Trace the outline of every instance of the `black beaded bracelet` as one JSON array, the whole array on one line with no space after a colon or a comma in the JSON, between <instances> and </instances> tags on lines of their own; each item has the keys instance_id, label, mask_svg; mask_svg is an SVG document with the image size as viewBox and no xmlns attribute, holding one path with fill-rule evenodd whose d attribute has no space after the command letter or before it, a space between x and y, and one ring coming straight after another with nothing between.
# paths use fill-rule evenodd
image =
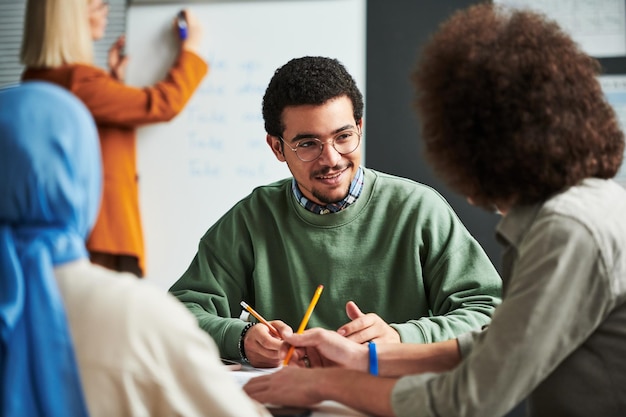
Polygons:
<instances>
[{"instance_id":1,"label":"black beaded bracelet","mask_svg":"<svg viewBox=\"0 0 626 417\"><path fill-rule=\"evenodd\" d=\"M246 334L251 327L257 323L248 323L243 329L240 336L238 343L238 347L241 359L244 363L249 363L249 361L246 355L245 351L244 342L244 338Z\"/></svg>"}]
</instances>

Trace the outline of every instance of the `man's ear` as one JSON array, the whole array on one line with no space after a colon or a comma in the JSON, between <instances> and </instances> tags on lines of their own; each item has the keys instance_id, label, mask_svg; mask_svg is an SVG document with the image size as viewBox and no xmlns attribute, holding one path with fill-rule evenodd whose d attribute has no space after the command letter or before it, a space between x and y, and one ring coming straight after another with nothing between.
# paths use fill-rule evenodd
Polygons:
<instances>
[{"instance_id":1,"label":"man's ear","mask_svg":"<svg viewBox=\"0 0 626 417\"><path fill-rule=\"evenodd\" d=\"M283 151L283 146L280 139L276 136L272 136L268 134L266 137L266 141L269 146L277 159L281 162L286 162Z\"/></svg>"}]
</instances>

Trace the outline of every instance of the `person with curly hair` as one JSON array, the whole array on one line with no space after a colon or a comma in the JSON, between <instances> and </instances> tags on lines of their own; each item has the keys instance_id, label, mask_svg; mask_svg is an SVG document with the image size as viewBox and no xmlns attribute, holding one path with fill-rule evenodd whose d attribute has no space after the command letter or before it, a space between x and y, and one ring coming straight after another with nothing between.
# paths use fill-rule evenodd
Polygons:
<instances>
[{"instance_id":1,"label":"person with curly hair","mask_svg":"<svg viewBox=\"0 0 626 417\"><path fill-rule=\"evenodd\" d=\"M425 47L413 79L417 90L416 105L421 121L427 158L448 184L474 204L503 214L495 232L503 248L503 299L486 330L461 335L458 339L426 345L357 345L329 331L314 328L301 335L283 334L282 355L291 344L307 354L316 369L289 368L250 381L244 388L255 400L306 406L328 398L378 416L502 416L526 399L530 416L626 416L626 282L626 190L614 180L624 155L624 136L596 78L600 68L558 25L541 14L484 3L453 14L438 30ZM368 375L373 369L384 378Z\"/></svg>"},{"instance_id":2,"label":"person with curly hair","mask_svg":"<svg viewBox=\"0 0 626 417\"><path fill-rule=\"evenodd\" d=\"M290 332L300 321L317 286L323 284L326 288L310 321L310 325L336 330L345 337L360 343L374 341L425 343L450 339L488 324L495 306L500 302L501 280L492 263L443 198L433 189L410 180L375 171L361 166L364 100L353 78L338 60L324 57L303 57L291 60L276 71L266 90L262 108L266 132L266 141L277 160L288 165L292 177L258 188L239 202L212 226L201 239L197 253L186 272L169 290L196 315L199 323L217 342L223 357L248 361L257 367L274 367L280 364L279 350L282 340L271 335L268 326L255 326L240 319L240 302L244 301L273 322L277 330ZM311 358L296 354L292 361L307 364Z\"/></svg>"}]
</instances>

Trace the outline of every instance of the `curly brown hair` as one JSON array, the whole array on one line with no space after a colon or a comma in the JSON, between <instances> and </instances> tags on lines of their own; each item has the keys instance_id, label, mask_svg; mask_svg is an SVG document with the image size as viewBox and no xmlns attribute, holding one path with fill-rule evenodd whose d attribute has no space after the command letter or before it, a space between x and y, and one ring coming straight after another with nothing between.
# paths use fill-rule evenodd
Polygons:
<instances>
[{"instance_id":1,"label":"curly brown hair","mask_svg":"<svg viewBox=\"0 0 626 417\"><path fill-rule=\"evenodd\" d=\"M443 23L425 47L418 65L412 77L417 93L415 104L421 119L426 157L440 176L454 189L484 208L491 208L498 203L530 204L542 201L588 177L612 178L623 160L624 137L612 108L607 102L596 77L601 68L598 62L580 50L576 43L553 22L540 14L525 10L512 10L486 2L456 13Z\"/></svg>"},{"instance_id":2,"label":"curly brown hair","mask_svg":"<svg viewBox=\"0 0 626 417\"><path fill-rule=\"evenodd\" d=\"M273 136L282 136L285 128L282 122L282 113L285 107L304 105L321 105L334 98L346 95L352 101L355 123L363 117L363 97L354 80L347 70L337 59L315 56L306 56L291 60L276 70L267 88L263 98L262 109L266 132Z\"/></svg>"}]
</instances>

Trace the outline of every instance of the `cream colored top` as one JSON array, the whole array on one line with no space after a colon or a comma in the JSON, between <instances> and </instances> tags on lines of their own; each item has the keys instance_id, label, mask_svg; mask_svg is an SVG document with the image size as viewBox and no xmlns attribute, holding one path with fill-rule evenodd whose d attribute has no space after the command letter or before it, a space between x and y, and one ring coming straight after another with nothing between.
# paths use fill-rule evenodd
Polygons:
<instances>
[{"instance_id":1,"label":"cream colored top","mask_svg":"<svg viewBox=\"0 0 626 417\"><path fill-rule=\"evenodd\" d=\"M210 416L215 417L238 416L270 416L266 410L247 396L219 360L217 347L211 338L198 327L195 318L174 298L147 282L143 282L128 274L119 274L91 264L86 259L64 265L55 269L60 290L65 303L88 408L91 416L151 416Z\"/></svg>"}]
</instances>

